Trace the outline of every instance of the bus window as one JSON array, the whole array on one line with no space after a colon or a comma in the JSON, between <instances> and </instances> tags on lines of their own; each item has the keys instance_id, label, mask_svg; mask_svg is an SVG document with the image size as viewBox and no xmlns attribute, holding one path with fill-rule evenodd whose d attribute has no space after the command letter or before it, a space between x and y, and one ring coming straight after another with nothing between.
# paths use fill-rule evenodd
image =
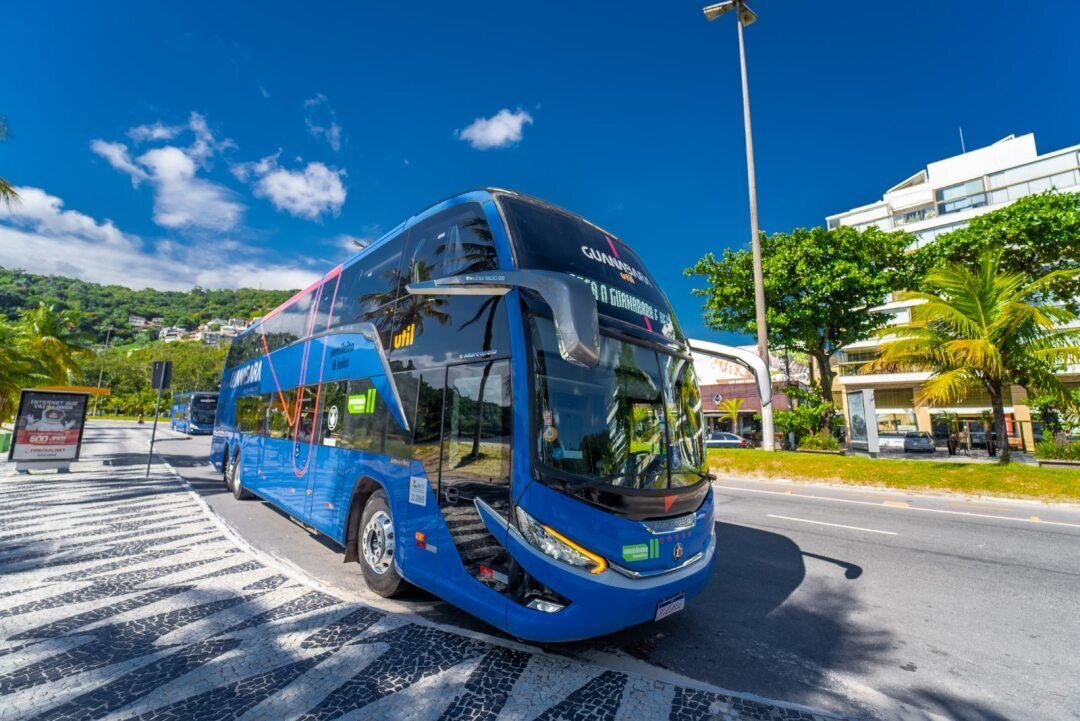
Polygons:
<instances>
[{"instance_id":1,"label":"bus window","mask_svg":"<svg viewBox=\"0 0 1080 721\"><path fill-rule=\"evenodd\" d=\"M363 322L377 322L378 315L376 311L394 302L399 292L399 267L401 256L401 241L399 236L379 246L342 271L339 289L334 306L332 325L337 326Z\"/></svg>"},{"instance_id":2,"label":"bus window","mask_svg":"<svg viewBox=\"0 0 1080 721\"><path fill-rule=\"evenodd\" d=\"M467 358L482 358L507 354L509 347L504 297L498 296L457 296L404 295L398 300L394 314L394 329L390 346L392 363L397 369L446 363ZM405 272L408 282L417 282L466 273L478 272L498 268L498 262L491 232L480 205L470 203L454 207L422 222L409 231L408 249L406 255Z\"/></svg>"},{"instance_id":3,"label":"bus window","mask_svg":"<svg viewBox=\"0 0 1080 721\"><path fill-rule=\"evenodd\" d=\"M299 404L293 406L293 417L296 428L296 439L300 442L314 442L316 402L318 395L318 386L313 385L298 389L297 394L299 398Z\"/></svg>"},{"instance_id":4,"label":"bus window","mask_svg":"<svg viewBox=\"0 0 1080 721\"><path fill-rule=\"evenodd\" d=\"M262 396L245 396L236 400L236 409L237 429L243 433L255 434L259 432L259 422L262 411L263 403Z\"/></svg>"},{"instance_id":5,"label":"bus window","mask_svg":"<svg viewBox=\"0 0 1080 721\"><path fill-rule=\"evenodd\" d=\"M262 331L265 335L265 339L271 352L306 337L309 325L311 307L314 300L315 289L302 295L279 312L264 321Z\"/></svg>"},{"instance_id":6,"label":"bus window","mask_svg":"<svg viewBox=\"0 0 1080 721\"><path fill-rule=\"evenodd\" d=\"M268 429L268 437L273 438L283 439L289 437L289 420L292 416L292 410L295 405L296 395L296 390L289 390L279 393L271 393L270 395L267 413Z\"/></svg>"},{"instance_id":7,"label":"bus window","mask_svg":"<svg viewBox=\"0 0 1080 721\"><path fill-rule=\"evenodd\" d=\"M329 323L336 292L338 288L338 277L333 277L326 280L323 285L316 312L315 321L312 332L317 333L325 331L329 328Z\"/></svg>"},{"instance_id":8,"label":"bus window","mask_svg":"<svg viewBox=\"0 0 1080 721\"><path fill-rule=\"evenodd\" d=\"M379 397L377 390L369 379L351 380L324 384L323 442L342 448L372 452L382 452L384 415L378 410L385 405Z\"/></svg>"},{"instance_id":9,"label":"bus window","mask_svg":"<svg viewBox=\"0 0 1080 721\"><path fill-rule=\"evenodd\" d=\"M418 380L415 373L406 372L395 374L394 379L401 397L402 406L409 422L410 430L405 429L390 410L389 399L379 409L384 418L384 425L386 437L386 443L384 451L387 455L399 457L407 457L411 455L413 435L411 428L416 407Z\"/></svg>"},{"instance_id":10,"label":"bus window","mask_svg":"<svg viewBox=\"0 0 1080 721\"><path fill-rule=\"evenodd\" d=\"M442 431L445 370L441 368L417 373L419 375L414 429L413 458L421 462L427 474L428 479L434 484L438 482Z\"/></svg>"},{"instance_id":11,"label":"bus window","mask_svg":"<svg viewBox=\"0 0 1080 721\"><path fill-rule=\"evenodd\" d=\"M409 232L407 270L408 282L418 282L470 272L478 272L497 268L498 264L491 231L480 205L474 202L452 208L422 222Z\"/></svg>"}]
</instances>

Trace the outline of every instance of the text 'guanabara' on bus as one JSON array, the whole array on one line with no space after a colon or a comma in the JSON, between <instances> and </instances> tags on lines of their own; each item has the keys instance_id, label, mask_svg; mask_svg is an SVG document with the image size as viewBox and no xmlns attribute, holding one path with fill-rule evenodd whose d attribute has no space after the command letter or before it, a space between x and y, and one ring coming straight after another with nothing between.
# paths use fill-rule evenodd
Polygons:
<instances>
[{"instance_id":1,"label":"text 'guanabara' on bus","mask_svg":"<svg viewBox=\"0 0 1080 721\"><path fill-rule=\"evenodd\" d=\"M554 642L592 637L675 614L709 579L715 550L712 492L706 465L700 392L686 342L666 298L636 254L617 238L572 213L515 192L487 188L453 197L411 218L275 310L234 340L223 376L211 458L238 499L257 495L344 547L346 560L358 560L371 590L392 597L411 582L517 637Z\"/></svg>"}]
</instances>

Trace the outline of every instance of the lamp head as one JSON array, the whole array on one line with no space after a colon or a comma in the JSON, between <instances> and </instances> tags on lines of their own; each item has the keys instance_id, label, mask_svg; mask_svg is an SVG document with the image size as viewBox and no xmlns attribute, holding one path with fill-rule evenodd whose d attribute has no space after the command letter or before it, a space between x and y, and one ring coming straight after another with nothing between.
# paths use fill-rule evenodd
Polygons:
<instances>
[{"instance_id":1,"label":"lamp head","mask_svg":"<svg viewBox=\"0 0 1080 721\"><path fill-rule=\"evenodd\" d=\"M722 2L707 6L703 8L703 12L708 21L712 21L717 19L731 10L738 10L738 15L740 23L744 26L748 26L757 20L758 16L742 0L725 0Z\"/></svg>"},{"instance_id":2,"label":"lamp head","mask_svg":"<svg viewBox=\"0 0 1080 721\"><path fill-rule=\"evenodd\" d=\"M734 0L724 0L723 2L717 3L704 8L703 12L707 20L711 21L715 20L735 8L735 4Z\"/></svg>"}]
</instances>

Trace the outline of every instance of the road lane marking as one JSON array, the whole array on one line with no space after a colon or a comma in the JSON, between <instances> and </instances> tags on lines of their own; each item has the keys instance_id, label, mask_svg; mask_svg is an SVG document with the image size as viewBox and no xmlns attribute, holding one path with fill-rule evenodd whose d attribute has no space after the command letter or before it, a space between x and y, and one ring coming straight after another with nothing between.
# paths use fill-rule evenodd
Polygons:
<instances>
[{"instance_id":1,"label":"road lane marking","mask_svg":"<svg viewBox=\"0 0 1080 721\"><path fill-rule=\"evenodd\" d=\"M894 536L899 535L895 532L859 527L813 520L792 517L780 515L766 514L768 518L780 519L813 524L853 530Z\"/></svg>"},{"instance_id":2,"label":"road lane marking","mask_svg":"<svg viewBox=\"0 0 1080 721\"><path fill-rule=\"evenodd\" d=\"M891 507L901 508L905 508L910 507L911 503L904 501L885 501L880 505Z\"/></svg>"},{"instance_id":3,"label":"road lane marking","mask_svg":"<svg viewBox=\"0 0 1080 721\"><path fill-rule=\"evenodd\" d=\"M786 495L792 497L871 506L881 508L885 507L897 509L978 518L1019 522L1027 524L1033 522L1028 518L976 513L910 506L901 508L896 506L884 506L882 502L863 501L852 499L837 498L807 494L793 494L789 492L775 491L714 484L715 489L727 490L772 495ZM1080 529L1080 523L1073 523L1041 520L1038 525L1049 526L1057 526Z\"/></svg>"},{"instance_id":4,"label":"road lane marking","mask_svg":"<svg viewBox=\"0 0 1080 721\"><path fill-rule=\"evenodd\" d=\"M944 505L954 508L974 509L991 510L995 511L1001 509L1001 506L995 505L972 503L968 502L962 503L945 503Z\"/></svg>"}]
</instances>

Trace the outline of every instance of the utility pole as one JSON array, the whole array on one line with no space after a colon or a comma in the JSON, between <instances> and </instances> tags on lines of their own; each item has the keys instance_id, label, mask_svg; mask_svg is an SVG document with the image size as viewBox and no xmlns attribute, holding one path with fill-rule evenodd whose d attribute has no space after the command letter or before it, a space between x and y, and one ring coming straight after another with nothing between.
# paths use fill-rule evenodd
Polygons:
<instances>
[{"instance_id":1,"label":"utility pole","mask_svg":"<svg viewBox=\"0 0 1080 721\"><path fill-rule=\"evenodd\" d=\"M107 330L107 335L102 355L104 355L108 350L111 337L111 331L114 329L110 326ZM95 416L100 414L101 398L101 394L98 394L95 400ZM100 390L103 378L103 365L99 367L99 376L96 387Z\"/></svg>"}]
</instances>

